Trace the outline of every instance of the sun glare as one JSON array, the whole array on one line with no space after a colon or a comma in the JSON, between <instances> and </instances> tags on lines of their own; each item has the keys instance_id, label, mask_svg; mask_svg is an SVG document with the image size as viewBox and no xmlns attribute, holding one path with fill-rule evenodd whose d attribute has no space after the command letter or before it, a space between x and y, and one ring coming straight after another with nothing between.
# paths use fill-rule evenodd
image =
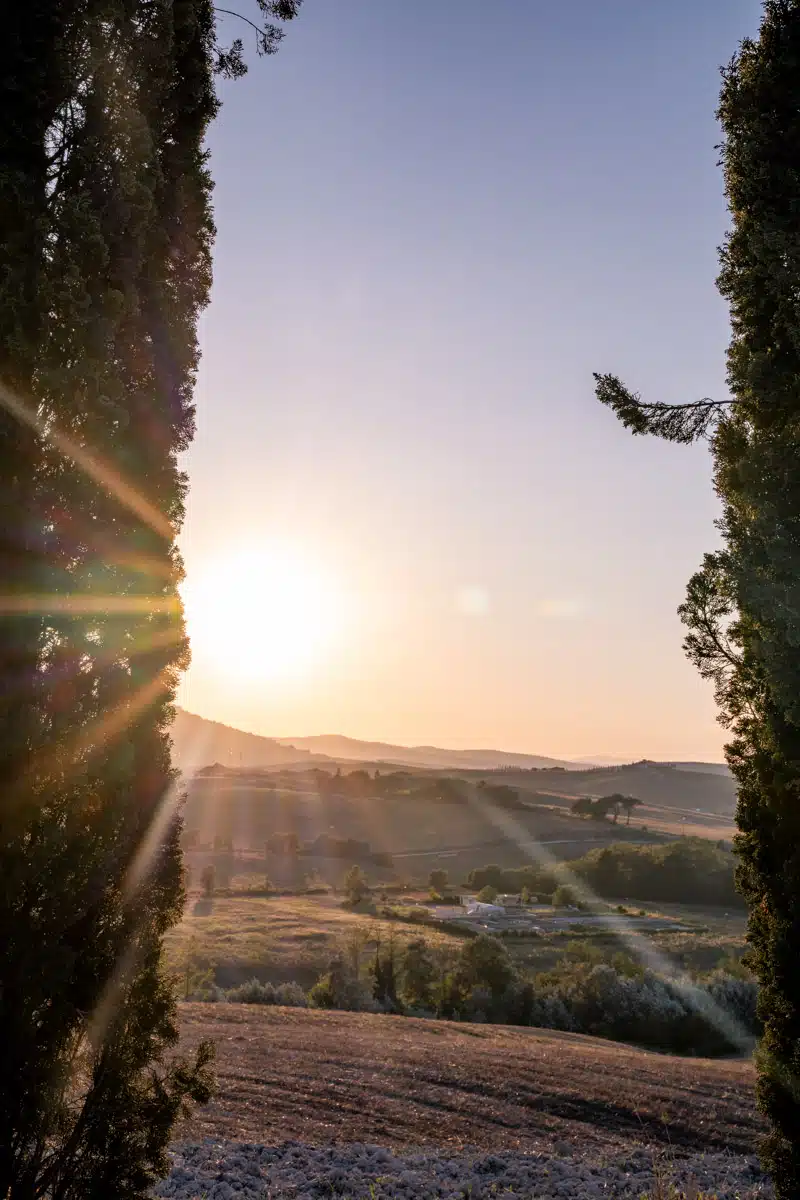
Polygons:
<instances>
[{"instance_id":1,"label":"sun glare","mask_svg":"<svg viewBox=\"0 0 800 1200\"><path fill-rule=\"evenodd\" d=\"M220 558L186 581L184 593L187 624L194 658L212 660L219 671L240 680L265 682L299 676L315 668L334 647L343 623L343 601L335 580L325 570L292 548L280 545L258 546Z\"/></svg>"}]
</instances>

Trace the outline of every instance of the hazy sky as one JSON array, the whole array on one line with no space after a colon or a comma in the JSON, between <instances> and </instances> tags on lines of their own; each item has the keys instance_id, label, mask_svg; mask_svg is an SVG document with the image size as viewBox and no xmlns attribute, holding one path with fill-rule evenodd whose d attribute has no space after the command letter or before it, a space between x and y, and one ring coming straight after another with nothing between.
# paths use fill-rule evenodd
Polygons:
<instances>
[{"instance_id":1,"label":"hazy sky","mask_svg":"<svg viewBox=\"0 0 800 1200\"><path fill-rule=\"evenodd\" d=\"M677 609L687 578L716 540L707 451L633 438L593 398L592 370L615 371L648 396L677 401L723 392L727 313L715 290L716 250L727 222L715 147L718 68L759 21L756 0L483 0L307 0L275 58L252 61L249 76L224 88L224 107L211 137L218 231L213 302L203 321L197 440L187 459L192 494L183 542L194 661L179 698L191 710L253 731L279 735L331 732L403 742L493 746L551 754L718 758L722 742L709 690L683 658Z\"/></svg>"}]
</instances>

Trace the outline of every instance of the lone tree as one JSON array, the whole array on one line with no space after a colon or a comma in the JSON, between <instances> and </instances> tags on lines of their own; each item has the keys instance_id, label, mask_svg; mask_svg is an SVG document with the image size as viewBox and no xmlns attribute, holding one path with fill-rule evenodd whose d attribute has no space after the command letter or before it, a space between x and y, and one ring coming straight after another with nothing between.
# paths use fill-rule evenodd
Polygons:
<instances>
[{"instance_id":1,"label":"lone tree","mask_svg":"<svg viewBox=\"0 0 800 1200\"><path fill-rule=\"evenodd\" d=\"M361 868L357 865L353 865L346 873L343 884L348 903L355 905L368 896L370 891L368 881Z\"/></svg>"},{"instance_id":2,"label":"lone tree","mask_svg":"<svg viewBox=\"0 0 800 1200\"><path fill-rule=\"evenodd\" d=\"M407 944L401 958L402 989L405 1000L412 1006L422 1008L431 1008L433 1004L433 994L437 973L437 967L430 948L424 939L414 939Z\"/></svg>"},{"instance_id":3,"label":"lone tree","mask_svg":"<svg viewBox=\"0 0 800 1200\"><path fill-rule=\"evenodd\" d=\"M429 875L429 886L432 892L439 894L443 894L446 890L448 886L448 874L446 870L439 868L431 871Z\"/></svg>"},{"instance_id":4,"label":"lone tree","mask_svg":"<svg viewBox=\"0 0 800 1200\"><path fill-rule=\"evenodd\" d=\"M729 398L674 406L644 401L612 375L596 375L597 394L634 433L653 433L684 444L704 435L711 439L716 490L722 502L723 549L706 556L702 567L692 578L680 614L687 628L685 649L702 674L713 682L721 723L731 732L725 755L738 784L737 882L749 905L749 963L760 981L759 1013L764 1029L758 1056L757 1100L771 1127L761 1151L780 1200L800 1195L800 971L797 958L800 900L800 542L800 58L800 0L766 0L758 40L745 39L724 73L718 114L723 128L722 161L732 226L721 252L720 291L731 307L732 337L728 353Z\"/></svg>"},{"instance_id":5,"label":"lone tree","mask_svg":"<svg viewBox=\"0 0 800 1200\"><path fill-rule=\"evenodd\" d=\"M633 796L623 795L620 799L620 806L626 813L626 826L630 826L630 817L634 809L642 804L641 800Z\"/></svg>"},{"instance_id":6,"label":"lone tree","mask_svg":"<svg viewBox=\"0 0 800 1200\"><path fill-rule=\"evenodd\" d=\"M583 817L592 815L594 808L594 802L592 798L588 796L583 796L575 800L571 806L570 811L575 814Z\"/></svg>"},{"instance_id":7,"label":"lone tree","mask_svg":"<svg viewBox=\"0 0 800 1200\"><path fill-rule=\"evenodd\" d=\"M140 1198L166 1168L166 1146L184 1102L210 1096L209 1047L189 1062L169 1057L178 1036L174 990L162 967L162 939L183 908L178 780L170 765L170 731L176 682L189 657L178 590L183 571L176 547L187 487L177 461L193 435L198 316L209 298L213 229L205 134L218 108L213 71L235 76L244 70L242 43L218 46L211 0L34 0L6 7L0 55L0 428L0 1030L0 1197ZM258 0L265 18L294 16L296 2ZM265 25L258 49L273 49L280 31Z\"/></svg>"},{"instance_id":8,"label":"lone tree","mask_svg":"<svg viewBox=\"0 0 800 1200\"><path fill-rule=\"evenodd\" d=\"M201 870L200 880L203 893L206 898L212 898L214 894L216 885L216 872L213 864L208 864Z\"/></svg>"}]
</instances>

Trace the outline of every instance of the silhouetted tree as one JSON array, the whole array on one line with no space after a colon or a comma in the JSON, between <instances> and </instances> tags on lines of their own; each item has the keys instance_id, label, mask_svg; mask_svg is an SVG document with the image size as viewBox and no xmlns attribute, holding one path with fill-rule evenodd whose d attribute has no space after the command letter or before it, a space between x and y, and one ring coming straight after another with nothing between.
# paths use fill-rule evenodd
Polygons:
<instances>
[{"instance_id":1,"label":"silhouetted tree","mask_svg":"<svg viewBox=\"0 0 800 1200\"><path fill-rule=\"evenodd\" d=\"M591 816L594 809L594 802L590 796L581 796L571 806L571 812L577 815L584 816Z\"/></svg>"},{"instance_id":2,"label":"silhouetted tree","mask_svg":"<svg viewBox=\"0 0 800 1200\"><path fill-rule=\"evenodd\" d=\"M415 1008L432 1008L434 987L437 976L436 963L428 945L423 939L415 939L408 943L402 955L401 965L402 990L406 1002Z\"/></svg>"},{"instance_id":3,"label":"silhouetted tree","mask_svg":"<svg viewBox=\"0 0 800 1200\"><path fill-rule=\"evenodd\" d=\"M0 42L0 398L0 572L5 600L0 615L0 977L0 1197L144 1198L165 1160L172 1127L185 1101L209 1097L208 1046L192 1062L169 1058L177 1033L174 989L162 966L162 936L181 916L184 900L176 774L171 770L169 734L176 680L189 659L178 589L183 574L175 540L183 518L185 482L177 461L192 436L197 318L208 298L213 227L204 136L217 108L212 69L241 74L241 53L217 48L213 9L208 0L151 3L144 0L35 0L10 6ZM266 3L263 15L287 16L296 5Z\"/></svg>"},{"instance_id":4,"label":"silhouetted tree","mask_svg":"<svg viewBox=\"0 0 800 1200\"><path fill-rule=\"evenodd\" d=\"M216 884L216 872L213 864L208 864L201 870L200 880L204 895L208 898L212 897L214 893Z\"/></svg>"},{"instance_id":5,"label":"silhouetted tree","mask_svg":"<svg viewBox=\"0 0 800 1200\"><path fill-rule=\"evenodd\" d=\"M685 647L702 674L713 682L722 722L732 733L725 755L738 784L737 880L749 904L749 963L760 980L759 1015L765 1027L758 1055L757 1101L772 1127L762 1153L780 1200L800 1195L800 968L797 956L797 930L800 925L800 664L798 653L800 566L800 351L797 296L800 289L800 210L797 200L800 171L800 0L765 0L759 38L745 40L723 74L719 114L723 130L722 161L732 225L721 253L719 289L730 305L733 329L728 355L729 400L703 400L682 406L646 403L612 375L596 376L597 394L636 433L652 432L682 443L710 434L717 491L722 501L723 549L705 557L703 567L690 581L681 615L688 630Z\"/></svg>"},{"instance_id":6,"label":"silhouetted tree","mask_svg":"<svg viewBox=\"0 0 800 1200\"><path fill-rule=\"evenodd\" d=\"M625 795L620 798L620 806L626 813L626 825L629 826L631 814L634 809L642 804L641 800L635 797Z\"/></svg>"},{"instance_id":7,"label":"silhouetted tree","mask_svg":"<svg viewBox=\"0 0 800 1200\"><path fill-rule=\"evenodd\" d=\"M344 889L347 899L350 904L357 904L369 895L369 887L368 882L361 868L357 865L353 865L345 875L343 883Z\"/></svg>"},{"instance_id":8,"label":"silhouetted tree","mask_svg":"<svg viewBox=\"0 0 800 1200\"><path fill-rule=\"evenodd\" d=\"M446 891L448 884L448 874L446 870L439 868L431 871L429 877L429 887L433 892L441 894Z\"/></svg>"},{"instance_id":9,"label":"silhouetted tree","mask_svg":"<svg viewBox=\"0 0 800 1200\"><path fill-rule=\"evenodd\" d=\"M619 793L614 793L607 796L601 797L596 801L595 808L598 814L604 818L611 815L614 824L617 823L620 810L624 805L625 797Z\"/></svg>"},{"instance_id":10,"label":"silhouetted tree","mask_svg":"<svg viewBox=\"0 0 800 1200\"><path fill-rule=\"evenodd\" d=\"M394 938L392 934L384 943L379 937L376 941L376 950L372 969L373 981L373 996L379 1003L388 1008L396 1009L398 1005L397 983L398 967L396 944Z\"/></svg>"}]
</instances>

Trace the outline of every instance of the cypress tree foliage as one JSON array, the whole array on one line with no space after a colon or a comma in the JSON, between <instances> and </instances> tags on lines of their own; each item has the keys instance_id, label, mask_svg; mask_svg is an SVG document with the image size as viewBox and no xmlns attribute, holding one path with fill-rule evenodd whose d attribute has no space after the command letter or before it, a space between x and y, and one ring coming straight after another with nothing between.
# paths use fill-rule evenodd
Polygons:
<instances>
[{"instance_id":1,"label":"cypress tree foliage","mask_svg":"<svg viewBox=\"0 0 800 1200\"><path fill-rule=\"evenodd\" d=\"M190 1061L170 1055L177 1038L175 993L162 965L162 935L181 915L183 900L179 808L169 740L175 684L189 657L178 591L183 569L174 543L183 517L186 484L176 459L192 437L197 317L208 298L214 232L204 135L218 108L213 75L243 73L242 47L219 48L210 0L36 0L14 7L0 47L0 78L11 101L0 125L0 561L3 595L0 617L0 1001L0 1194L5 1200L143 1197L166 1164L165 1149L183 1104L210 1097L209 1046ZM293 17L298 4L258 2L264 17ZM281 30L265 25L259 51L274 50Z\"/></svg>"},{"instance_id":2,"label":"cypress tree foliage","mask_svg":"<svg viewBox=\"0 0 800 1200\"><path fill-rule=\"evenodd\" d=\"M706 557L702 568L691 580L681 615L688 629L685 645L689 656L714 684L722 723L732 731L725 755L738 783L737 882L749 905L749 960L760 981L759 1013L765 1028L759 1052L758 1101L771 1126L762 1153L781 1199L800 1195L800 806L800 336L800 0L766 0L758 40L745 40L724 73L719 113L723 129L722 159L732 227L721 252L720 292L729 301L733 333L728 355L729 402L682 406L646 405L612 376L596 376L597 394L635 432L654 432L681 442L710 431L717 491L722 501L723 550Z\"/></svg>"}]
</instances>

